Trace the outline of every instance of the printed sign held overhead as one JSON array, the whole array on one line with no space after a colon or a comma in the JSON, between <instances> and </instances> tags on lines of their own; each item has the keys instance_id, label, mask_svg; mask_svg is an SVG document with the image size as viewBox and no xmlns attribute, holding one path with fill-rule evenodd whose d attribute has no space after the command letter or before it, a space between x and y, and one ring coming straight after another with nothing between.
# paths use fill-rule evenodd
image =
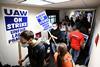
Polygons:
<instances>
[{"instance_id":1,"label":"printed sign held overhead","mask_svg":"<svg viewBox=\"0 0 100 67\"><path fill-rule=\"evenodd\" d=\"M52 28L52 27L51 23L50 23L45 11L42 12L37 15L36 14L36 18L38 22L44 29L44 30L48 30Z\"/></svg>"}]
</instances>

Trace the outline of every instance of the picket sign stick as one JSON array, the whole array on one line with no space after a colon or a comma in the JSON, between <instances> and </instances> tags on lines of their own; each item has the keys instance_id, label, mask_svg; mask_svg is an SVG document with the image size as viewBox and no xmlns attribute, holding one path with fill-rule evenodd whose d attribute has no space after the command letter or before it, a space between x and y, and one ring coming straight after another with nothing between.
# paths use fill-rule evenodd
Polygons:
<instances>
[{"instance_id":1,"label":"picket sign stick","mask_svg":"<svg viewBox=\"0 0 100 67\"><path fill-rule=\"evenodd\" d=\"M54 43L57 47L57 44L52 36L51 32L49 31L48 31L51 37L54 42Z\"/></svg>"},{"instance_id":2,"label":"picket sign stick","mask_svg":"<svg viewBox=\"0 0 100 67\"><path fill-rule=\"evenodd\" d=\"M22 58L21 46L19 40L18 42L18 48L19 56L19 60L23 59ZM24 65L20 64L19 63L20 67L24 67L22 66Z\"/></svg>"},{"instance_id":3,"label":"picket sign stick","mask_svg":"<svg viewBox=\"0 0 100 67\"><path fill-rule=\"evenodd\" d=\"M22 54L21 49L20 41L18 41L18 46L19 56L19 60L23 59L22 58ZM21 67L23 67L22 63L18 65ZM17 9L19 9L18 7Z\"/></svg>"}]
</instances>

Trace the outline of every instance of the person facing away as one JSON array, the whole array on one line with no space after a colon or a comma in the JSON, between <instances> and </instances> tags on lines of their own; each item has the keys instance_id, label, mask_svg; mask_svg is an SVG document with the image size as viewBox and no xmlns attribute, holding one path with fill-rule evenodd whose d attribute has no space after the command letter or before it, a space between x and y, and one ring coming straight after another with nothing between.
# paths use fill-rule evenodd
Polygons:
<instances>
[{"instance_id":1,"label":"person facing away","mask_svg":"<svg viewBox=\"0 0 100 67\"><path fill-rule=\"evenodd\" d=\"M88 35L89 35L89 34L91 27L91 23L89 23L87 17L85 16L81 16L81 18L79 19L77 19L75 23L80 27L80 31L85 34Z\"/></svg>"},{"instance_id":2,"label":"person facing away","mask_svg":"<svg viewBox=\"0 0 100 67\"><path fill-rule=\"evenodd\" d=\"M71 28L72 27L75 25L73 18L72 16L70 19Z\"/></svg>"},{"instance_id":3,"label":"person facing away","mask_svg":"<svg viewBox=\"0 0 100 67\"><path fill-rule=\"evenodd\" d=\"M77 26L74 26L73 29L72 33L71 31L69 35L71 49L72 56L75 63L76 63L76 61L80 53L80 49L82 48L84 41L84 36L79 30Z\"/></svg>"},{"instance_id":4,"label":"person facing away","mask_svg":"<svg viewBox=\"0 0 100 67\"><path fill-rule=\"evenodd\" d=\"M56 51L54 55L54 59L56 66L57 67L73 67L72 57L67 50L67 47L65 43L60 43L58 47L58 51L57 52Z\"/></svg>"},{"instance_id":5,"label":"person facing away","mask_svg":"<svg viewBox=\"0 0 100 67\"><path fill-rule=\"evenodd\" d=\"M43 67L44 63L45 52L45 48L43 44L44 43L39 42L36 40L35 40L33 32L28 30L23 31L20 35L20 43L21 43L23 47L27 47L28 49L28 53L25 57L25 58L19 60L18 63L21 64L23 63L21 62L24 62L27 57L29 57L30 65L32 67Z\"/></svg>"}]
</instances>

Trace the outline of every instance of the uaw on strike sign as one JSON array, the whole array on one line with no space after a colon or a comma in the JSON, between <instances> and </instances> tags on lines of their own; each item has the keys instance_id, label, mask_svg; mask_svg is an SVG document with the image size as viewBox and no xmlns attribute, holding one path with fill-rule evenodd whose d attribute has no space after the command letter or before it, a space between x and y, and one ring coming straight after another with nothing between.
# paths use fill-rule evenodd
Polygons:
<instances>
[{"instance_id":1,"label":"uaw on strike sign","mask_svg":"<svg viewBox=\"0 0 100 67\"><path fill-rule=\"evenodd\" d=\"M36 18L38 22L44 29L44 30L48 30L47 31L51 29L52 27L52 25L49 21L48 16L47 16L45 11L42 12L36 15Z\"/></svg>"},{"instance_id":2,"label":"uaw on strike sign","mask_svg":"<svg viewBox=\"0 0 100 67\"><path fill-rule=\"evenodd\" d=\"M3 16L6 28L7 39L8 43L11 43L17 41L19 38L20 33L25 30L25 29L28 25L28 19L27 21L28 17L28 12L29 11L20 9L8 8L4 7L2 8Z\"/></svg>"}]
</instances>

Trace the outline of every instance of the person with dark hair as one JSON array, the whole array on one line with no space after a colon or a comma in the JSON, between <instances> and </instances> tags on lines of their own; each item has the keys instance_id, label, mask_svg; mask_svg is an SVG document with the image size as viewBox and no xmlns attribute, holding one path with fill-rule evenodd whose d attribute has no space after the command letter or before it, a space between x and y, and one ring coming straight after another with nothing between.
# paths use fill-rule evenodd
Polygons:
<instances>
[{"instance_id":1,"label":"person with dark hair","mask_svg":"<svg viewBox=\"0 0 100 67\"><path fill-rule=\"evenodd\" d=\"M56 53L55 51L54 58L56 66L57 67L73 67L72 57L67 50L67 47L65 43L59 43L58 50Z\"/></svg>"},{"instance_id":2,"label":"person with dark hair","mask_svg":"<svg viewBox=\"0 0 100 67\"><path fill-rule=\"evenodd\" d=\"M1 61L0 63L0 67L2 67Z\"/></svg>"},{"instance_id":3,"label":"person with dark hair","mask_svg":"<svg viewBox=\"0 0 100 67\"><path fill-rule=\"evenodd\" d=\"M75 24L76 23L80 22L80 19L78 15L75 20Z\"/></svg>"},{"instance_id":4,"label":"person with dark hair","mask_svg":"<svg viewBox=\"0 0 100 67\"><path fill-rule=\"evenodd\" d=\"M74 61L76 63L78 56L79 58L80 51L83 46L84 41L84 37L83 33L80 32L79 27L75 25L73 28L73 30L74 31L70 32L69 37L71 49L71 53Z\"/></svg>"},{"instance_id":5,"label":"person with dark hair","mask_svg":"<svg viewBox=\"0 0 100 67\"><path fill-rule=\"evenodd\" d=\"M91 28L91 24L92 23L88 22L87 16L85 14L80 21L78 25L79 27L80 32L81 32L89 38L86 39L85 37L85 42L84 49L81 49L80 54L76 63L81 65L85 64L85 61L86 59L89 55L89 45L90 47L89 42L90 34ZM84 57L83 55L84 53ZM80 59L81 59L81 60L80 61Z\"/></svg>"},{"instance_id":6,"label":"person with dark hair","mask_svg":"<svg viewBox=\"0 0 100 67\"><path fill-rule=\"evenodd\" d=\"M28 49L28 53L25 58L19 60L18 63L21 64L23 63L21 62L24 62L27 57L29 57L30 65L32 67L45 67L43 66L44 64L45 50L45 48L42 42L37 42L39 41L35 40L33 32L28 30L23 31L20 35L20 42L23 47L27 47Z\"/></svg>"},{"instance_id":7,"label":"person with dark hair","mask_svg":"<svg viewBox=\"0 0 100 67\"><path fill-rule=\"evenodd\" d=\"M11 65L7 64L6 64L1 67L11 67Z\"/></svg>"},{"instance_id":8,"label":"person with dark hair","mask_svg":"<svg viewBox=\"0 0 100 67\"><path fill-rule=\"evenodd\" d=\"M65 16L65 19L68 23L69 21L69 16Z\"/></svg>"},{"instance_id":9,"label":"person with dark hair","mask_svg":"<svg viewBox=\"0 0 100 67\"><path fill-rule=\"evenodd\" d=\"M61 36L61 32L60 29L59 29L58 24L56 22L55 23L53 23L53 25L52 25L52 29L50 30L51 35L49 35L49 38L52 37L50 41L50 50L51 50L51 54L54 54L55 51L56 49L56 45L55 42L58 43L62 41L62 36ZM54 40L53 40L54 39ZM55 42L54 42L55 41Z\"/></svg>"},{"instance_id":10,"label":"person with dark hair","mask_svg":"<svg viewBox=\"0 0 100 67\"><path fill-rule=\"evenodd\" d=\"M61 32L61 34L62 42L67 43L67 29L65 24L63 23L65 22L62 22L59 28Z\"/></svg>"},{"instance_id":11,"label":"person with dark hair","mask_svg":"<svg viewBox=\"0 0 100 67\"><path fill-rule=\"evenodd\" d=\"M70 23L72 27L75 25L75 24L72 16L70 19Z\"/></svg>"},{"instance_id":12,"label":"person with dark hair","mask_svg":"<svg viewBox=\"0 0 100 67\"><path fill-rule=\"evenodd\" d=\"M85 34L88 35L89 35L89 30L91 27L91 25L88 21L87 17L85 17L83 16L80 20L79 22L75 22L78 24L76 25L80 27L80 31Z\"/></svg>"}]
</instances>

